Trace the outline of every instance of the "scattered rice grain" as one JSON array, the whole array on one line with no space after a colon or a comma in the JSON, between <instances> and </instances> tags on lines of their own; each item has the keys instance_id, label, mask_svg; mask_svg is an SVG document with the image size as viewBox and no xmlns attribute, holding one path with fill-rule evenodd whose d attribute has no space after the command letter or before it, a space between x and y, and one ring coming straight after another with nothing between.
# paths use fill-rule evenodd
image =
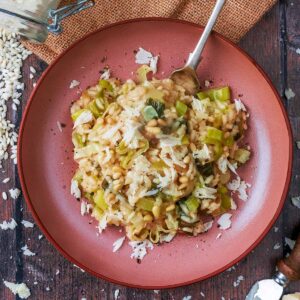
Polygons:
<instances>
[{"instance_id":1,"label":"scattered rice grain","mask_svg":"<svg viewBox=\"0 0 300 300\"><path fill-rule=\"evenodd\" d=\"M295 97L296 94L295 94L291 88L287 88L289 89L285 89L285 95L287 99L288 100L289 100Z\"/></svg>"},{"instance_id":2,"label":"scattered rice grain","mask_svg":"<svg viewBox=\"0 0 300 300\"><path fill-rule=\"evenodd\" d=\"M70 84L69 88L72 89L80 85L80 82L76 80L72 80Z\"/></svg>"},{"instance_id":3,"label":"scattered rice grain","mask_svg":"<svg viewBox=\"0 0 300 300\"><path fill-rule=\"evenodd\" d=\"M57 126L59 131L62 133L63 131L61 124L58 120L57 122Z\"/></svg>"},{"instance_id":4,"label":"scattered rice grain","mask_svg":"<svg viewBox=\"0 0 300 300\"><path fill-rule=\"evenodd\" d=\"M36 74L36 69L34 67L30 66L30 72L34 74Z\"/></svg>"},{"instance_id":5,"label":"scattered rice grain","mask_svg":"<svg viewBox=\"0 0 300 300\"><path fill-rule=\"evenodd\" d=\"M19 197L21 192L18 188L13 188L15 189L10 189L9 192L11 198L15 200Z\"/></svg>"},{"instance_id":6,"label":"scattered rice grain","mask_svg":"<svg viewBox=\"0 0 300 300\"><path fill-rule=\"evenodd\" d=\"M8 183L10 180L10 178L6 178L1 182L6 183Z\"/></svg>"},{"instance_id":7,"label":"scattered rice grain","mask_svg":"<svg viewBox=\"0 0 300 300\"><path fill-rule=\"evenodd\" d=\"M16 284L11 282L5 281L4 280L4 285L8 288L9 288L11 292L15 295L17 295L22 299L27 299L31 294L29 289L25 283Z\"/></svg>"},{"instance_id":8,"label":"scattered rice grain","mask_svg":"<svg viewBox=\"0 0 300 300\"><path fill-rule=\"evenodd\" d=\"M114 293L114 299L117 300L119 295L119 291L120 293L119 289L116 289Z\"/></svg>"},{"instance_id":9,"label":"scattered rice grain","mask_svg":"<svg viewBox=\"0 0 300 300\"><path fill-rule=\"evenodd\" d=\"M3 200L7 200L8 196L7 198L7 193L6 192L2 192L2 196Z\"/></svg>"},{"instance_id":10,"label":"scattered rice grain","mask_svg":"<svg viewBox=\"0 0 300 300\"><path fill-rule=\"evenodd\" d=\"M8 118L7 113L7 105L8 101L13 101L12 109L17 110L16 105L19 105L20 98L24 89L24 84L19 81L22 77L21 68L22 70L23 61L32 53L25 49L19 41L18 35L6 33L3 29L0 29L0 54L1 68L2 72L0 74L0 151L0 169L2 166L3 161L7 159L11 155L7 154L13 146L16 146L18 135L14 130L15 127ZM17 159L13 157L10 158L17 164Z\"/></svg>"}]
</instances>

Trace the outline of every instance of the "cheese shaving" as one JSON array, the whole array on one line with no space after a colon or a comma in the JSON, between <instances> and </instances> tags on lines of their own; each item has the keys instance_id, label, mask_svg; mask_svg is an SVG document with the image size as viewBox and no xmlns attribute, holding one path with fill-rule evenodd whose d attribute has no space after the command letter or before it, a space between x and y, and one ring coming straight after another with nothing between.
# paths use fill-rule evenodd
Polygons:
<instances>
[{"instance_id":1,"label":"cheese shaving","mask_svg":"<svg viewBox=\"0 0 300 300\"><path fill-rule=\"evenodd\" d=\"M21 192L18 188L13 188L15 189L10 189L9 192L11 198L15 200L20 196Z\"/></svg>"},{"instance_id":2,"label":"cheese shaving","mask_svg":"<svg viewBox=\"0 0 300 300\"><path fill-rule=\"evenodd\" d=\"M231 222L232 224L231 220L232 214L228 213L223 214L220 218L219 218L217 222L218 224L220 229L225 230L230 228L231 226Z\"/></svg>"},{"instance_id":3,"label":"cheese shaving","mask_svg":"<svg viewBox=\"0 0 300 300\"><path fill-rule=\"evenodd\" d=\"M87 123L93 120L93 115L90 110L86 110L82 112L77 118L74 123L73 129L74 128L75 128L80 125Z\"/></svg>"},{"instance_id":4,"label":"cheese shaving","mask_svg":"<svg viewBox=\"0 0 300 300\"><path fill-rule=\"evenodd\" d=\"M71 191L70 189L71 195L72 195L76 198L79 199L81 196L81 192L79 188L78 181L73 179L72 178L71 185Z\"/></svg>"},{"instance_id":5,"label":"cheese shaving","mask_svg":"<svg viewBox=\"0 0 300 300\"><path fill-rule=\"evenodd\" d=\"M132 248L133 252L132 251L131 258L133 259L142 260L145 256L147 253L147 248L150 248L148 249L153 250L153 245L149 240L145 240L141 242L139 241L133 241L129 242L129 244Z\"/></svg>"},{"instance_id":6,"label":"cheese shaving","mask_svg":"<svg viewBox=\"0 0 300 300\"><path fill-rule=\"evenodd\" d=\"M157 73L157 64L159 56L152 56L154 55L150 52L140 47L135 56L135 62L138 64L145 65L149 65L155 75L156 71Z\"/></svg>"},{"instance_id":7,"label":"cheese shaving","mask_svg":"<svg viewBox=\"0 0 300 300\"><path fill-rule=\"evenodd\" d=\"M247 192L247 188L251 187L252 186L244 181L242 181L240 177L237 177L237 178L233 180L227 184L228 189L234 192L238 192L238 196L241 200L246 201L248 198Z\"/></svg>"},{"instance_id":8,"label":"cheese shaving","mask_svg":"<svg viewBox=\"0 0 300 300\"><path fill-rule=\"evenodd\" d=\"M217 189L209 187L203 186L205 187L197 187L194 192L194 193L197 198L204 199L216 199L216 197Z\"/></svg>"},{"instance_id":9,"label":"cheese shaving","mask_svg":"<svg viewBox=\"0 0 300 300\"><path fill-rule=\"evenodd\" d=\"M193 156L196 160L197 159L201 161L204 161L211 158L210 151L207 145L205 144L204 144L201 150L197 150L193 152Z\"/></svg>"},{"instance_id":10,"label":"cheese shaving","mask_svg":"<svg viewBox=\"0 0 300 300\"><path fill-rule=\"evenodd\" d=\"M245 111L245 112L247 111L245 106L240 99L234 99L235 107L238 112L241 111Z\"/></svg>"},{"instance_id":11,"label":"cheese shaving","mask_svg":"<svg viewBox=\"0 0 300 300\"><path fill-rule=\"evenodd\" d=\"M102 136L103 139L111 139L117 132L121 127L121 125L120 124L116 124L116 125L109 127L108 129Z\"/></svg>"},{"instance_id":12,"label":"cheese shaving","mask_svg":"<svg viewBox=\"0 0 300 300\"><path fill-rule=\"evenodd\" d=\"M207 222L203 224L204 228L204 232L206 232L212 228L214 221L213 220L208 222Z\"/></svg>"},{"instance_id":13,"label":"cheese shaving","mask_svg":"<svg viewBox=\"0 0 300 300\"><path fill-rule=\"evenodd\" d=\"M110 69L106 68L103 70L103 72L100 77L100 79L108 80L110 77Z\"/></svg>"},{"instance_id":14,"label":"cheese shaving","mask_svg":"<svg viewBox=\"0 0 300 300\"><path fill-rule=\"evenodd\" d=\"M70 89L74 89L76 87L80 85L80 82L76 80L72 80L69 87Z\"/></svg>"},{"instance_id":15,"label":"cheese shaving","mask_svg":"<svg viewBox=\"0 0 300 300\"><path fill-rule=\"evenodd\" d=\"M161 244L162 242L166 242L168 243L172 241L176 234L174 233L169 233L167 234L162 235L161 234L160 239Z\"/></svg>"},{"instance_id":16,"label":"cheese shaving","mask_svg":"<svg viewBox=\"0 0 300 300\"><path fill-rule=\"evenodd\" d=\"M126 236L122 237L116 240L113 244L113 252L115 252L119 250L122 246L124 242L126 237L124 237Z\"/></svg>"}]
</instances>

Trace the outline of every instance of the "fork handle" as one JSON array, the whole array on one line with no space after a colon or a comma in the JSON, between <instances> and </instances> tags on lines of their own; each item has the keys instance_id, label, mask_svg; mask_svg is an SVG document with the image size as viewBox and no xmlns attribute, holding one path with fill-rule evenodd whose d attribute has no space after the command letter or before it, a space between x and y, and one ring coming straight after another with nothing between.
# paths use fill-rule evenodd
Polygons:
<instances>
[{"instance_id":1,"label":"fork handle","mask_svg":"<svg viewBox=\"0 0 300 300\"><path fill-rule=\"evenodd\" d=\"M296 242L294 248L291 253L290 256L280 260L277 264L278 270L282 273L291 281L300 280L300 234L299 234L296 240Z\"/></svg>"},{"instance_id":2,"label":"fork handle","mask_svg":"<svg viewBox=\"0 0 300 300\"><path fill-rule=\"evenodd\" d=\"M227 0L217 0L216 4L205 28L193 52L191 53L185 66L193 69L196 70L201 58L201 55L207 40L209 36L224 5L226 1Z\"/></svg>"}]
</instances>

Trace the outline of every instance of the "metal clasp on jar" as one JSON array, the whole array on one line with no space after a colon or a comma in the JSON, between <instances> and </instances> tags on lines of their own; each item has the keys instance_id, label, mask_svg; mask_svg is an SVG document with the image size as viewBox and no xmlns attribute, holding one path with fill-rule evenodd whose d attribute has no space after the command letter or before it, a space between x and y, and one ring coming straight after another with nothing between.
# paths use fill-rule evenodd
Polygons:
<instances>
[{"instance_id":1,"label":"metal clasp on jar","mask_svg":"<svg viewBox=\"0 0 300 300\"><path fill-rule=\"evenodd\" d=\"M61 24L62 20L69 16L73 15L93 6L95 4L93 0L79 0L75 3L73 3L60 8L55 10L53 9L49 10L48 16L49 18L49 24L47 27L49 32L53 33L54 34L58 34L62 32L62 28Z\"/></svg>"}]
</instances>

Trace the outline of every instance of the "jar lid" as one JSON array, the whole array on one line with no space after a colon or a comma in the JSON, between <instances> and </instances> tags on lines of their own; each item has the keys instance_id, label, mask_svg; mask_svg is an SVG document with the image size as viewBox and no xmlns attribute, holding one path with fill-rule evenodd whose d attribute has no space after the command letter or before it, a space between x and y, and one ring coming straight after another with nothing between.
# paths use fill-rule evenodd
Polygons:
<instances>
[{"instance_id":1,"label":"jar lid","mask_svg":"<svg viewBox=\"0 0 300 300\"><path fill-rule=\"evenodd\" d=\"M47 24L38 21L26 16L0 8L0 24L8 30L19 34L25 37L30 40L42 43L46 40L48 33Z\"/></svg>"},{"instance_id":2,"label":"jar lid","mask_svg":"<svg viewBox=\"0 0 300 300\"><path fill-rule=\"evenodd\" d=\"M94 0L79 0L77 1L57 9L49 9L48 14L47 23L41 19L37 16L34 16L27 11L23 14L22 12L10 10L6 8L0 8L0 24L6 28L10 31L15 32L31 40L36 42L43 43L46 39L48 35L48 31L54 34L58 34L62 32L62 28L61 24L62 20L69 16L73 15L93 6L94 6Z\"/></svg>"}]
</instances>

